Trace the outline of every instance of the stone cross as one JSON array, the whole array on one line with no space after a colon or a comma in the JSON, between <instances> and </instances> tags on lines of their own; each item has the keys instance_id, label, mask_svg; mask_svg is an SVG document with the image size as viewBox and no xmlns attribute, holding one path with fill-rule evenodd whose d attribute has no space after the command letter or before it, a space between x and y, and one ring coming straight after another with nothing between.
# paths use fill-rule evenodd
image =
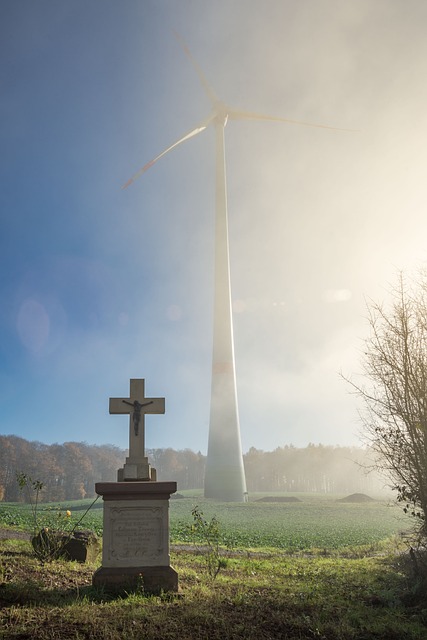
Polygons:
<instances>
[{"instance_id":1,"label":"stone cross","mask_svg":"<svg viewBox=\"0 0 427 640\"><path fill-rule=\"evenodd\" d=\"M129 414L129 455L123 468L118 471L118 480L152 480L152 475L148 459L145 455L145 414L165 414L165 398L146 398L144 389L145 385L145 379L130 379L130 396L127 398L110 398L109 403L109 414Z\"/></svg>"}]
</instances>

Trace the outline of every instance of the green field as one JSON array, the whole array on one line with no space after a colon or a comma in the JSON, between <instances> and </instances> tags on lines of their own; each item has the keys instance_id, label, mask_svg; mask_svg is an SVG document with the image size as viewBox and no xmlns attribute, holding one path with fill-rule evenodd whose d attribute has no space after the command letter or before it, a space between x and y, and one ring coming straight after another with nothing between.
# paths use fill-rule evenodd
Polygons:
<instances>
[{"instance_id":1,"label":"green field","mask_svg":"<svg viewBox=\"0 0 427 640\"><path fill-rule=\"evenodd\" d=\"M171 536L174 541L190 541L191 537L188 532L188 525L191 521L191 510L193 505L198 505L208 520L215 515L221 524L224 544L240 549L257 548L275 548L292 551L308 550L313 548L335 550L345 547L375 544L408 528L410 523L409 518L403 516L401 509L382 501L359 504L337 502L337 496L299 495L301 502L289 503L269 503L253 501L245 504L212 503L199 497L172 501L171 506Z\"/></svg>"},{"instance_id":2,"label":"green field","mask_svg":"<svg viewBox=\"0 0 427 640\"><path fill-rule=\"evenodd\" d=\"M311 549L338 550L346 547L373 546L390 537L409 528L411 520L403 515L402 510L383 499L365 503L339 503L340 496L312 494L295 494L300 502L258 502L256 494L249 503L216 503L194 493L181 499L170 500L170 521L171 543L191 544L195 541L190 529L193 507L198 506L207 520L214 516L220 521L222 545L238 549L274 548L290 551L306 551ZM32 519L29 505L1 503L0 508L0 525L17 527L21 529L31 529ZM102 502L100 499L86 516L80 526L92 529L100 535L102 531ZM73 522L79 521L90 501L79 501L61 505L63 510L71 509ZM51 516L52 506L40 505L40 521Z\"/></svg>"},{"instance_id":3,"label":"green field","mask_svg":"<svg viewBox=\"0 0 427 640\"><path fill-rule=\"evenodd\" d=\"M403 516L401 509L382 500L364 503L343 503L335 496L298 494L299 502L257 502L255 496L246 504L212 502L194 493L170 502L171 542L171 563L179 575L179 593L150 596L142 588L114 595L92 586L92 577L100 562L100 557L91 564L81 564L61 559L40 563L31 552L31 543L25 539L0 539L0 638L18 640L107 640L174 640L185 638L196 640L257 640L262 637L271 640L372 640L425 640L427 636L427 613L424 582L414 575L405 548L394 536L410 527L411 520ZM208 521L215 515L220 523L223 546L234 548L221 550L222 569L214 581L208 571L206 549L191 534L192 510L197 505ZM31 508L27 505L1 503L0 508L0 526L31 530ZM98 501L81 526L102 532L102 502ZM91 501L80 501L61 505L63 514L68 508L72 514L67 523L76 523ZM41 524L58 512L51 506L41 505Z\"/></svg>"}]
</instances>

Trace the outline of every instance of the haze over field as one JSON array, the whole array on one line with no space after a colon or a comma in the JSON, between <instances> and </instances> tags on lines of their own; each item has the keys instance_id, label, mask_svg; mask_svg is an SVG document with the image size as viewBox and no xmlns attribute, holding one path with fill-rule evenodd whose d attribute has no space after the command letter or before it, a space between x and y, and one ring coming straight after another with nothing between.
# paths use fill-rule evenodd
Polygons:
<instances>
[{"instance_id":1,"label":"haze over field","mask_svg":"<svg viewBox=\"0 0 427 640\"><path fill-rule=\"evenodd\" d=\"M108 415L108 398L128 395L130 377L145 377L147 396L166 396L166 415L147 417L147 446L207 451L212 335L214 184L214 133L209 129L168 154L126 191L119 189L139 168L209 115L210 105L197 76L173 33L180 32L219 97L232 107L359 131L342 132L269 122L230 122L226 129L226 144L232 289L237 380L243 448L270 450L288 443L358 444L357 403L337 374L358 372L361 341L366 332L365 298L384 299L398 269L410 272L426 260L426 136L427 6L423 1L365 0L332 1L243 0L208 2L80 0L64 3L47 0L4 0L0 6L0 70L2 81L0 133L1 232L0 237L0 432L49 443L73 440L128 446L128 418Z\"/></svg>"}]
</instances>

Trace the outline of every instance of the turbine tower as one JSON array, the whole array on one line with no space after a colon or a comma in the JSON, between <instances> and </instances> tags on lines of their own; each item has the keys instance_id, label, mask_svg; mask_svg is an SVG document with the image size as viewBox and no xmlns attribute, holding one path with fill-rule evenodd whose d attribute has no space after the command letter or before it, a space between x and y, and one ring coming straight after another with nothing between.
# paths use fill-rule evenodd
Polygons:
<instances>
[{"instance_id":1,"label":"turbine tower","mask_svg":"<svg viewBox=\"0 0 427 640\"><path fill-rule=\"evenodd\" d=\"M272 121L338 130L334 127L264 115L231 108L219 100L185 44L181 41L184 50L195 69L212 105L212 113L207 118L145 165L121 188L125 189L129 186L163 156L180 144L205 130L211 123L215 127L216 177L215 204L215 253L213 346L210 417L208 448L205 473L204 492L205 497L223 501L243 502L246 498L246 485L241 444L236 385L230 278L225 155L224 132L228 120L248 119Z\"/></svg>"}]
</instances>

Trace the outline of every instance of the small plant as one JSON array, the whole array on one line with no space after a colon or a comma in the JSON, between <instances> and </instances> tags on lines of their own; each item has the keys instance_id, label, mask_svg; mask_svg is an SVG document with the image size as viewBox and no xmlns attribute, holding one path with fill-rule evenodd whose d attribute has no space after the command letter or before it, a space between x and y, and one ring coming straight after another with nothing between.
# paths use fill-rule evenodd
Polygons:
<instances>
[{"instance_id":1,"label":"small plant","mask_svg":"<svg viewBox=\"0 0 427 640\"><path fill-rule=\"evenodd\" d=\"M76 530L88 512L100 496L96 497L86 510L80 519L75 523L72 522L70 509L63 511L60 506L46 508L41 513L40 506L40 496L44 486L43 482L39 480L34 480L28 475L24 473L17 473L16 475L18 484L21 491L26 491L31 506L32 518L32 544L35 555L42 563L56 559L64 554L65 548L72 538Z\"/></svg>"},{"instance_id":2,"label":"small plant","mask_svg":"<svg viewBox=\"0 0 427 640\"><path fill-rule=\"evenodd\" d=\"M197 505L192 509L193 523L191 526L191 532L205 543L207 548L204 552L204 556L206 560L208 573L214 581L221 569L226 567L228 561L221 556L220 545L221 534L220 533L220 523L214 515L209 523L205 518L203 513Z\"/></svg>"}]
</instances>

